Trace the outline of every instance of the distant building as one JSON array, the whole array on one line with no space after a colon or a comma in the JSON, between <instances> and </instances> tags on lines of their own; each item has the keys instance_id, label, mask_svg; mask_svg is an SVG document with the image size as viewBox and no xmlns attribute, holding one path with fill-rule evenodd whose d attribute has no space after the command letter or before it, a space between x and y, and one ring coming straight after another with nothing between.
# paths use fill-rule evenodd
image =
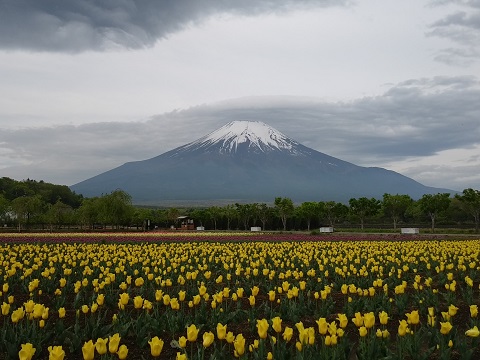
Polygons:
<instances>
[{"instance_id":1,"label":"distant building","mask_svg":"<svg viewBox=\"0 0 480 360\"><path fill-rule=\"evenodd\" d=\"M195 230L195 227L193 219L187 216L181 216L177 217L177 219L180 224L180 226L179 230Z\"/></svg>"}]
</instances>

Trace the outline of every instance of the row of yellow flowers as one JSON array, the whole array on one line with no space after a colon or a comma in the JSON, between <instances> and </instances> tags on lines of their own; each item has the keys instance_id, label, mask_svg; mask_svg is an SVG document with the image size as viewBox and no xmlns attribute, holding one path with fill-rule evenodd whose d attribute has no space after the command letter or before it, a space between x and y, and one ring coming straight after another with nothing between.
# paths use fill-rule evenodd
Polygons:
<instances>
[{"instance_id":1,"label":"row of yellow flowers","mask_svg":"<svg viewBox=\"0 0 480 360\"><path fill-rule=\"evenodd\" d=\"M0 246L2 314L0 321L2 339L1 350L7 357L60 359L67 355L88 359L97 355L114 354L122 360L132 353L145 351L150 343L150 356L172 356L172 351L180 358L200 358L212 354L228 354L248 358L250 353L267 358L281 357L281 353L309 358L319 351L338 358L345 358L347 349L358 342L358 355L375 354L379 356L387 351L403 351L411 357L416 343L426 339L433 344L432 351L450 354L466 346L475 353L471 340L478 336L478 285L480 281L480 241L344 242L250 242L230 243L138 243L134 244L66 243L4 244ZM192 328L203 333L202 341L192 340ZM226 350L219 344L224 341L232 346ZM454 322L458 310L463 321ZM290 346L293 335L298 339Z\"/></svg>"}]
</instances>

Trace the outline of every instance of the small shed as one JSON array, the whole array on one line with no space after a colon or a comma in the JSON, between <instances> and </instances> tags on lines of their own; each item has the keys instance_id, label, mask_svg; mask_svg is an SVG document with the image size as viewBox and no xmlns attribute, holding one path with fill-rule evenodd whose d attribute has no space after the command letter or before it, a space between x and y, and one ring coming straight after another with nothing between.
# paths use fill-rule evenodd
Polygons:
<instances>
[{"instance_id":1,"label":"small shed","mask_svg":"<svg viewBox=\"0 0 480 360\"><path fill-rule=\"evenodd\" d=\"M187 216L178 216L177 219L180 226L179 230L195 230L195 227L193 219Z\"/></svg>"}]
</instances>

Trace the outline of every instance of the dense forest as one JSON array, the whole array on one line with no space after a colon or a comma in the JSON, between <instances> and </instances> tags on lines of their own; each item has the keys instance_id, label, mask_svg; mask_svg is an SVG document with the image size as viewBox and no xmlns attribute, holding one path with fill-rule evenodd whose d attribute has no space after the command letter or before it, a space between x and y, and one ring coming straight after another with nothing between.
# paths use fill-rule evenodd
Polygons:
<instances>
[{"instance_id":1,"label":"dense forest","mask_svg":"<svg viewBox=\"0 0 480 360\"><path fill-rule=\"evenodd\" d=\"M366 229L371 228L394 229L402 226L417 226L430 228L433 233L437 227L454 227L479 232L480 202L480 190L466 189L460 194L453 196L447 193L427 194L416 200L407 195L399 194L384 194L382 199L361 197L349 199L348 205L333 201L305 202L295 205L291 199L280 197L273 199L271 204L259 203L233 204L203 208L147 208L133 205L129 194L120 189L98 197L86 198L71 191L69 187L27 179L20 182L3 176L0 180L0 223L6 231L14 226L18 231L29 230L89 230L106 229L137 230L168 229L180 227L180 216L188 216L196 225L211 230L248 230L253 226L259 226L265 230L311 230L323 226Z\"/></svg>"}]
</instances>

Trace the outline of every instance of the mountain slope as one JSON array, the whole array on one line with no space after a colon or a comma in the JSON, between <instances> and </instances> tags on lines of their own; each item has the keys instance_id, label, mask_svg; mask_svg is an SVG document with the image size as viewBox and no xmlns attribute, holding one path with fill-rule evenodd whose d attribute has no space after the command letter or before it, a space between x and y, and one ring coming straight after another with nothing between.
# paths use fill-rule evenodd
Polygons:
<instances>
[{"instance_id":1,"label":"mountain slope","mask_svg":"<svg viewBox=\"0 0 480 360\"><path fill-rule=\"evenodd\" d=\"M304 146L262 122L234 121L193 142L147 160L131 162L76 184L70 187L76 192L88 197L101 195L119 188L129 192L135 204L154 204L200 202L214 203L224 201L253 202L271 202L276 196L291 197L295 202L329 200L346 202L353 197L372 197L381 198L384 193L401 194L408 194L414 198L420 198L423 194L441 192L449 190L427 187L405 176L385 169L361 167L335 158Z\"/></svg>"}]
</instances>

